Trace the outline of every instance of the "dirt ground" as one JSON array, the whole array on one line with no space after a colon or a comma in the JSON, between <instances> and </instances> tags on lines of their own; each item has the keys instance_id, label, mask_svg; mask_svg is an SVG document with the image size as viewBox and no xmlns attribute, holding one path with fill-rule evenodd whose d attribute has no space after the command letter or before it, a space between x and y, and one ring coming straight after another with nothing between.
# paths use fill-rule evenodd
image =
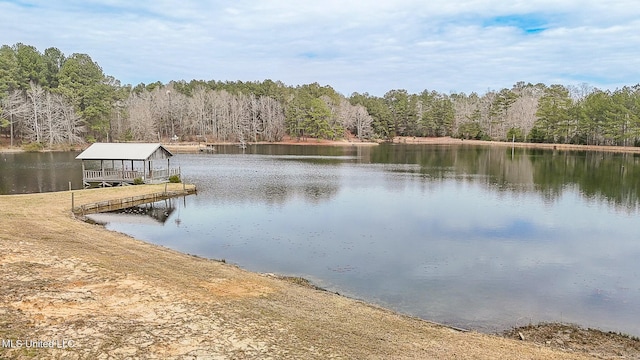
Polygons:
<instances>
[{"instance_id":1,"label":"dirt ground","mask_svg":"<svg viewBox=\"0 0 640 360\"><path fill-rule=\"evenodd\" d=\"M571 351L579 352L589 354L595 357L605 359L640 359L640 338L628 336L622 334L610 332L605 332L595 329L585 329L571 324L549 323L543 323L543 324L531 325L509 330L504 333L504 337L532 342L541 346L546 346Z\"/></svg>"},{"instance_id":2,"label":"dirt ground","mask_svg":"<svg viewBox=\"0 0 640 360\"><path fill-rule=\"evenodd\" d=\"M640 358L639 350L614 340L603 348L600 341L594 347L576 348L562 333L561 342L539 338L522 329L525 341L473 332L461 332L317 289L298 278L283 278L273 275L252 273L221 261L204 259L151 244L80 221L71 215L71 192L0 196L0 273L3 283L0 289L0 359L196 359L535 359ZM74 191L75 205L162 191L164 184ZM621 345L630 348L620 353Z\"/></svg>"},{"instance_id":3,"label":"dirt ground","mask_svg":"<svg viewBox=\"0 0 640 360\"><path fill-rule=\"evenodd\" d=\"M390 142L398 144L421 144L444 145L468 145L495 146L542 149L583 151L598 151L617 152L640 153L640 147L605 146L587 145L559 144L527 143L517 143L493 141L473 140L465 140L449 137L394 137ZM323 140L310 138L302 139L298 139L287 137L280 142L272 143L264 142L264 144L307 145L342 146L359 146L378 145L382 141L361 141L353 137L341 140ZM164 144L170 151L178 153L191 153L200 151L206 145L203 143L168 143ZM218 145L237 145L237 143L215 143Z\"/></svg>"},{"instance_id":4,"label":"dirt ground","mask_svg":"<svg viewBox=\"0 0 640 360\"><path fill-rule=\"evenodd\" d=\"M335 140L331 140L311 138L292 138L289 136L285 136L282 141L276 142L248 142L247 145L254 144L267 144L290 145L298 145L302 146L309 145L334 146L374 146L379 144L379 142L366 141L362 141L352 136L346 139ZM168 142L170 143L162 143L167 149L175 153L193 153L205 149L206 145L240 145L236 142Z\"/></svg>"}]
</instances>

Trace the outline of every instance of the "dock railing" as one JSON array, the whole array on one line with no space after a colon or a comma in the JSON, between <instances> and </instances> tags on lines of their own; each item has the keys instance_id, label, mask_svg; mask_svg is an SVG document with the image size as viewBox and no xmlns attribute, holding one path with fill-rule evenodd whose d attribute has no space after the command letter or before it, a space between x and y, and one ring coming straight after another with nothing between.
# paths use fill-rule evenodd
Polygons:
<instances>
[{"instance_id":1,"label":"dock railing","mask_svg":"<svg viewBox=\"0 0 640 360\"><path fill-rule=\"evenodd\" d=\"M75 207L72 210L76 216L81 216L108 211L113 211L148 203L164 200L175 197L190 195L196 193L196 189L194 185L193 187L185 187L181 190L166 191L140 195L116 199L106 200L93 203L85 204Z\"/></svg>"},{"instance_id":2,"label":"dock railing","mask_svg":"<svg viewBox=\"0 0 640 360\"><path fill-rule=\"evenodd\" d=\"M169 169L163 169L153 170L151 173L150 179L156 180L167 179L170 177L175 175L180 176L180 168L171 168Z\"/></svg>"},{"instance_id":3,"label":"dock railing","mask_svg":"<svg viewBox=\"0 0 640 360\"><path fill-rule=\"evenodd\" d=\"M85 181L102 181L106 180L109 181L125 180L129 180L133 181L133 179L144 176L142 172L133 170L85 170L83 174Z\"/></svg>"},{"instance_id":4,"label":"dock railing","mask_svg":"<svg viewBox=\"0 0 640 360\"><path fill-rule=\"evenodd\" d=\"M145 177L144 171L132 170L122 170L118 169L100 170L84 170L83 175L83 182L87 183L90 182L112 182L116 183L119 182L134 183L135 178L143 179L147 182L155 181L168 180L170 177L175 175L180 176L180 168L172 168L168 169L154 169Z\"/></svg>"}]
</instances>

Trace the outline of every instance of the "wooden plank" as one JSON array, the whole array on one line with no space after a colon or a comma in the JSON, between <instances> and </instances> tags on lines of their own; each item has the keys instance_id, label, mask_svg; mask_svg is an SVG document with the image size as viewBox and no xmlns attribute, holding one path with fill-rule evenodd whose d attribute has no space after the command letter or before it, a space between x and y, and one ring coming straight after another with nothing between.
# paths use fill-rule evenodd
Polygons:
<instances>
[{"instance_id":1,"label":"wooden plank","mask_svg":"<svg viewBox=\"0 0 640 360\"><path fill-rule=\"evenodd\" d=\"M77 216L102 212L119 210L135 206L159 201L171 198L190 195L196 193L197 191L195 187L182 190L177 190L165 192L159 192L124 198L107 200L86 204L73 208L73 213Z\"/></svg>"}]
</instances>

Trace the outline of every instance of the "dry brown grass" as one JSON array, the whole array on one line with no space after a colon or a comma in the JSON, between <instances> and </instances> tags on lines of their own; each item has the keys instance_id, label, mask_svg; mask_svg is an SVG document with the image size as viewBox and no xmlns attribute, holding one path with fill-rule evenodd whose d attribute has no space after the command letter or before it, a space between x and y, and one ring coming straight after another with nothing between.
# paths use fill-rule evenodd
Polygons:
<instances>
[{"instance_id":1,"label":"dry brown grass","mask_svg":"<svg viewBox=\"0 0 640 360\"><path fill-rule=\"evenodd\" d=\"M71 192L0 196L0 272L4 281L0 291L0 339L63 339L75 341L72 349L0 349L0 358L44 358L85 359L106 358L107 352L112 358L331 359L582 359L588 356L514 340L472 332L464 333L396 313L357 301L274 277L248 272L232 265L183 254L79 221L70 214ZM165 185L147 185L116 188L75 191L75 204L80 204L161 191Z\"/></svg>"},{"instance_id":2,"label":"dry brown grass","mask_svg":"<svg viewBox=\"0 0 640 360\"><path fill-rule=\"evenodd\" d=\"M527 341L533 342L540 345L581 352L600 358L637 359L640 358L640 339L633 337L611 332L605 332L595 329L585 329L571 324L551 323L542 323L544 324L529 325L508 331L504 335L510 338L519 339L522 337Z\"/></svg>"}]
</instances>

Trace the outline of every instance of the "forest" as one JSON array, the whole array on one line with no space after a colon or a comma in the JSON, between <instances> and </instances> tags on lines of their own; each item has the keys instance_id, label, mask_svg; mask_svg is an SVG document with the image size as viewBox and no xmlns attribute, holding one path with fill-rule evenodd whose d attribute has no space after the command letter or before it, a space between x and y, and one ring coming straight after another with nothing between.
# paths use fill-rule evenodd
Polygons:
<instances>
[{"instance_id":1,"label":"forest","mask_svg":"<svg viewBox=\"0 0 640 360\"><path fill-rule=\"evenodd\" d=\"M598 89L583 83L578 86L519 82L508 89L489 90L483 94L445 93L426 90L414 95L403 89L392 89L381 97L366 93L340 94L330 86L316 83L293 86L271 80L250 82L205 80L158 82L149 84L125 85L112 76L104 74L102 68L86 54L75 53L67 56L53 46L41 52L33 46L18 43L0 47L0 137L12 146L23 145L38 149L100 141L222 141L237 142L278 141L287 136L298 138L344 139L348 137L373 140L389 140L396 136L434 137L449 136L467 139L600 145L640 146L640 85L626 86L613 91Z\"/></svg>"}]
</instances>

